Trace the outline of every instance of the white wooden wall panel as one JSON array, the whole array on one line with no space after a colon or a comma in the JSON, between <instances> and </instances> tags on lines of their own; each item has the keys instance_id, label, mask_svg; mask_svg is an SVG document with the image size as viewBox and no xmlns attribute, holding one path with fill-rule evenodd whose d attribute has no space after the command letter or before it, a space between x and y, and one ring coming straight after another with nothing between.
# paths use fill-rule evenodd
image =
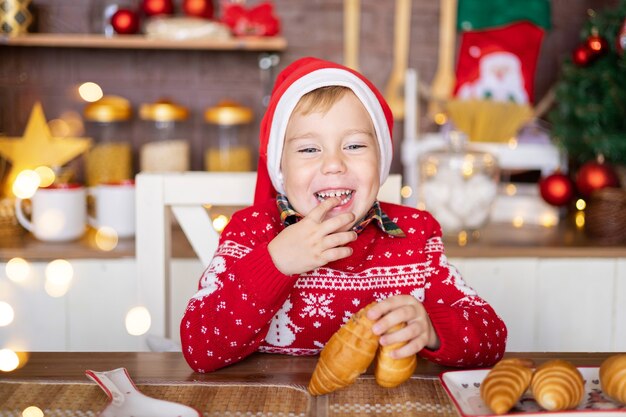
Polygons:
<instances>
[{"instance_id":1,"label":"white wooden wall panel","mask_svg":"<svg viewBox=\"0 0 626 417\"><path fill-rule=\"evenodd\" d=\"M172 330L172 337L176 342L180 341L179 325L189 300L197 291L199 281L204 268L203 264L197 259L173 259L171 263L171 302L170 327Z\"/></svg>"},{"instance_id":2,"label":"white wooden wall panel","mask_svg":"<svg viewBox=\"0 0 626 417\"><path fill-rule=\"evenodd\" d=\"M45 268L48 263L31 263L31 273L27 280L21 283L16 283L8 279L6 275L6 263L0 263L0 300L9 303L14 309L14 319L12 323L0 328L0 348L10 348L14 350L33 351L64 351L66 347L67 332L66 327L66 306L64 298L53 298L44 291L45 279Z\"/></svg>"},{"instance_id":3,"label":"white wooden wall panel","mask_svg":"<svg viewBox=\"0 0 626 417\"><path fill-rule=\"evenodd\" d=\"M535 351L558 351L566 348L570 351L609 351L611 347L611 333L613 326L613 299L615 270L615 261L611 259L544 259L540 261L537 280L536 303L537 310L536 321L536 338Z\"/></svg>"},{"instance_id":4,"label":"white wooden wall panel","mask_svg":"<svg viewBox=\"0 0 626 417\"><path fill-rule=\"evenodd\" d=\"M505 258L483 259L465 259L463 274L467 283L478 292L480 296L490 303L507 325L508 332L507 351L530 351L535 350L534 326L534 312L537 307L535 297L536 279L538 264L537 258Z\"/></svg>"},{"instance_id":5,"label":"white wooden wall panel","mask_svg":"<svg viewBox=\"0 0 626 417\"><path fill-rule=\"evenodd\" d=\"M66 296L68 308L67 322L68 328L68 351L144 351L148 349L143 336L133 336L127 333L125 326L125 318L128 311L139 304L136 268L136 262L132 259L118 259L114 260L70 260L74 268L74 278L71 291Z\"/></svg>"},{"instance_id":6,"label":"white wooden wall panel","mask_svg":"<svg viewBox=\"0 0 626 417\"><path fill-rule=\"evenodd\" d=\"M611 347L613 351L626 352L626 259L620 259L616 261L616 269L614 305L614 320L615 318L613 329L614 339Z\"/></svg>"}]
</instances>

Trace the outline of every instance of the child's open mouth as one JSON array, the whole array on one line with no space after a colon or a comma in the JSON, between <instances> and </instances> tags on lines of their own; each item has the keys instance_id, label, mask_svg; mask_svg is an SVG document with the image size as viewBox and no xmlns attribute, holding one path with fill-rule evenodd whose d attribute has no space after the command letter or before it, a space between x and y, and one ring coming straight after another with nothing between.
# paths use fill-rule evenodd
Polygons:
<instances>
[{"instance_id":1,"label":"child's open mouth","mask_svg":"<svg viewBox=\"0 0 626 417\"><path fill-rule=\"evenodd\" d=\"M314 194L317 200L321 202L329 198L336 197L342 198L341 199L340 205L344 205L348 203L351 199L355 190L343 189L345 190L341 190L321 191Z\"/></svg>"}]
</instances>

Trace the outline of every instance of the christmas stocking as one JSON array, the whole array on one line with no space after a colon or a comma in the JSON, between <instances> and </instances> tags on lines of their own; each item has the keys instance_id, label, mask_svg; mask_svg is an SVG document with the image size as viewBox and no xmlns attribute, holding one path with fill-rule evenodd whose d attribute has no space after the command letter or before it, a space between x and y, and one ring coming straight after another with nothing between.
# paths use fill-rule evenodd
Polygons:
<instances>
[{"instance_id":1,"label":"christmas stocking","mask_svg":"<svg viewBox=\"0 0 626 417\"><path fill-rule=\"evenodd\" d=\"M455 95L458 99L465 100L471 99L500 101L521 104L533 103L533 95L535 71L544 30L529 22L524 21L498 28L478 31L469 31L462 33L459 56L457 61Z\"/></svg>"},{"instance_id":2,"label":"christmas stocking","mask_svg":"<svg viewBox=\"0 0 626 417\"><path fill-rule=\"evenodd\" d=\"M551 25L550 12L550 0L458 0L458 30L476 30L496 27L511 23L516 21L527 20L545 29L550 29Z\"/></svg>"}]
</instances>

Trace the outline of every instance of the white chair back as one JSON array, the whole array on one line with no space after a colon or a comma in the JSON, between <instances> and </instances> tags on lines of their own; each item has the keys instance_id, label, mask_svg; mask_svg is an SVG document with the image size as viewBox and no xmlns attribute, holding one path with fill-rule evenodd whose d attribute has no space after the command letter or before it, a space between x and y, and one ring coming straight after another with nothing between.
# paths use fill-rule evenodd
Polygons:
<instances>
[{"instance_id":1,"label":"white chair back","mask_svg":"<svg viewBox=\"0 0 626 417\"><path fill-rule=\"evenodd\" d=\"M139 173L136 178L136 258L141 301L151 314L152 323L150 333L155 336L172 337L174 329L170 328L170 297L171 219L173 214L202 264L208 265L218 245L219 235L215 230L205 206L247 206L252 205L256 180L256 172L223 173L211 172L185 172L183 173ZM400 192L402 179L400 175L395 174L389 176L378 195L379 200L399 204L401 200Z\"/></svg>"}]
</instances>

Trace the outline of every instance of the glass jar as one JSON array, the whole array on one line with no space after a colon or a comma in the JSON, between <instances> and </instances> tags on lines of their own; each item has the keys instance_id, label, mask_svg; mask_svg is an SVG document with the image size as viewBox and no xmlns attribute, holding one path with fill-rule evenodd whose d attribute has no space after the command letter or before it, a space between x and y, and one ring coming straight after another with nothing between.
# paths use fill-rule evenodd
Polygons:
<instances>
[{"instance_id":1,"label":"glass jar","mask_svg":"<svg viewBox=\"0 0 626 417\"><path fill-rule=\"evenodd\" d=\"M88 104L84 110L87 134L94 140L94 145L86 155L85 174L87 186L93 186L101 183L116 182L133 179L133 171L131 137L131 123L132 111L130 103L127 99L117 96L105 96L99 100Z\"/></svg>"},{"instance_id":2,"label":"glass jar","mask_svg":"<svg viewBox=\"0 0 626 417\"><path fill-rule=\"evenodd\" d=\"M205 109L205 120L209 126L208 135L205 141L204 160L204 166L207 171L251 171L253 166L252 147L250 138L253 115L252 109L231 101L222 101L216 106Z\"/></svg>"},{"instance_id":3,"label":"glass jar","mask_svg":"<svg viewBox=\"0 0 626 417\"><path fill-rule=\"evenodd\" d=\"M189 112L187 108L167 100L160 100L154 103L146 103L141 105L139 114L142 121L142 127L143 143L140 150L140 170L148 172L181 172L189 170L190 161L189 130L187 123Z\"/></svg>"},{"instance_id":4,"label":"glass jar","mask_svg":"<svg viewBox=\"0 0 626 417\"><path fill-rule=\"evenodd\" d=\"M440 223L444 235L459 237L460 243L463 236L467 237L473 232L477 231L488 222L492 205L497 194L499 179L499 168L496 158L491 153L474 150L463 144L452 143L449 149L428 152L421 157L419 162L420 172L420 200L424 208L430 212Z\"/></svg>"}]
</instances>

